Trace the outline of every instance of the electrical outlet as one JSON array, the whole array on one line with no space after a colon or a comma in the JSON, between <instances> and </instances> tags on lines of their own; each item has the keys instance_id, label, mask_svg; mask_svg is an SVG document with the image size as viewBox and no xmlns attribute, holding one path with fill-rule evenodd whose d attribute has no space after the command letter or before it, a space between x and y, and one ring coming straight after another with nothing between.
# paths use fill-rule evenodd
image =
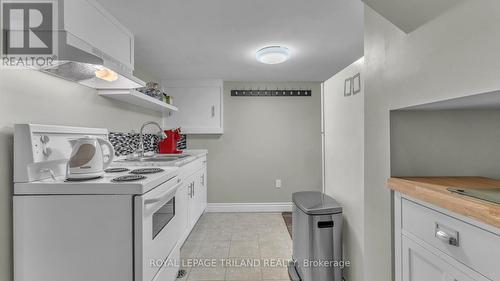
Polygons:
<instances>
[{"instance_id":1,"label":"electrical outlet","mask_svg":"<svg viewBox=\"0 0 500 281\"><path fill-rule=\"evenodd\" d=\"M282 183L281 179L276 179L275 182L275 188L279 188L278 189L282 187Z\"/></svg>"}]
</instances>

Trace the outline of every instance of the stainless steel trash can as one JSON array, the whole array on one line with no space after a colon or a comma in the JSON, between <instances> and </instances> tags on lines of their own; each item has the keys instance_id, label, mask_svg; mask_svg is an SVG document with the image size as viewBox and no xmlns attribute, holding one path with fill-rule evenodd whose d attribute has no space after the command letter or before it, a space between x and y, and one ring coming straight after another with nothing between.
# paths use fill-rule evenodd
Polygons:
<instances>
[{"instance_id":1,"label":"stainless steel trash can","mask_svg":"<svg viewBox=\"0 0 500 281\"><path fill-rule=\"evenodd\" d=\"M293 204L292 226L293 240L293 258L294 262L290 263L288 270L292 280L313 281L342 281L342 269L338 264L342 259L342 208L336 200L320 192L298 192L293 194Z\"/></svg>"}]
</instances>

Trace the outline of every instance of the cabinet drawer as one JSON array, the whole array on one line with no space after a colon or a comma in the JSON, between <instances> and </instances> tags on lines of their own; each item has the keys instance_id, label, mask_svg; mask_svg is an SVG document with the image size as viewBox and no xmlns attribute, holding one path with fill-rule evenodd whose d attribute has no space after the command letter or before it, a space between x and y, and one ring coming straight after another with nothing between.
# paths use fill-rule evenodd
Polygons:
<instances>
[{"instance_id":1,"label":"cabinet drawer","mask_svg":"<svg viewBox=\"0 0 500 281\"><path fill-rule=\"evenodd\" d=\"M179 172L179 176L183 179L184 179L190 176L201 169L202 169L202 163L201 159L197 159L181 167Z\"/></svg>"},{"instance_id":2,"label":"cabinet drawer","mask_svg":"<svg viewBox=\"0 0 500 281\"><path fill-rule=\"evenodd\" d=\"M403 198L402 203L402 221L403 235L408 233L440 250L442 252L448 255L492 280L500 280L500 267L497 262L500 260L500 236L434 210L409 200Z\"/></svg>"}]
</instances>

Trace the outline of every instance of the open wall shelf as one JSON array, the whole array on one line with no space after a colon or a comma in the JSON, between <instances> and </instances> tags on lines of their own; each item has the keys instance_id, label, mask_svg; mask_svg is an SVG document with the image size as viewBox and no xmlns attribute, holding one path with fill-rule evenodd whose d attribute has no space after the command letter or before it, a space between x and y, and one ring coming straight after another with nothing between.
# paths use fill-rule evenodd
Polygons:
<instances>
[{"instance_id":1,"label":"open wall shelf","mask_svg":"<svg viewBox=\"0 0 500 281\"><path fill-rule=\"evenodd\" d=\"M99 90L98 93L101 96L113 99L132 104L159 112L165 112L178 111L178 108L174 106L148 96L138 91L134 90Z\"/></svg>"}]
</instances>

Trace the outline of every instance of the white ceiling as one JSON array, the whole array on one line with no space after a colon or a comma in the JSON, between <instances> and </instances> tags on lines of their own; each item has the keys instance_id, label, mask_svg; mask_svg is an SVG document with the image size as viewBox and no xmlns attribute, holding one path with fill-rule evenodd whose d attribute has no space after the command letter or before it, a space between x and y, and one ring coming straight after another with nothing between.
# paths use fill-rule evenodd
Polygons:
<instances>
[{"instance_id":1,"label":"white ceiling","mask_svg":"<svg viewBox=\"0 0 500 281\"><path fill-rule=\"evenodd\" d=\"M465 0L383 0L363 0L366 4L404 31L404 32L409 33L417 29L421 26L442 14L446 11Z\"/></svg>"},{"instance_id":2,"label":"white ceiling","mask_svg":"<svg viewBox=\"0 0 500 281\"><path fill-rule=\"evenodd\" d=\"M162 80L183 79L220 79L238 81L324 81L359 58L363 55L363 3L359 0L205 0L153 0L145 1L123 0L98 0L103 6L134 33L136 67ZM291 49L293 55L289 61L278 65L265 65L255 61L255 51L267 45L285 45Z\"/></svg>"}]
</instances>

